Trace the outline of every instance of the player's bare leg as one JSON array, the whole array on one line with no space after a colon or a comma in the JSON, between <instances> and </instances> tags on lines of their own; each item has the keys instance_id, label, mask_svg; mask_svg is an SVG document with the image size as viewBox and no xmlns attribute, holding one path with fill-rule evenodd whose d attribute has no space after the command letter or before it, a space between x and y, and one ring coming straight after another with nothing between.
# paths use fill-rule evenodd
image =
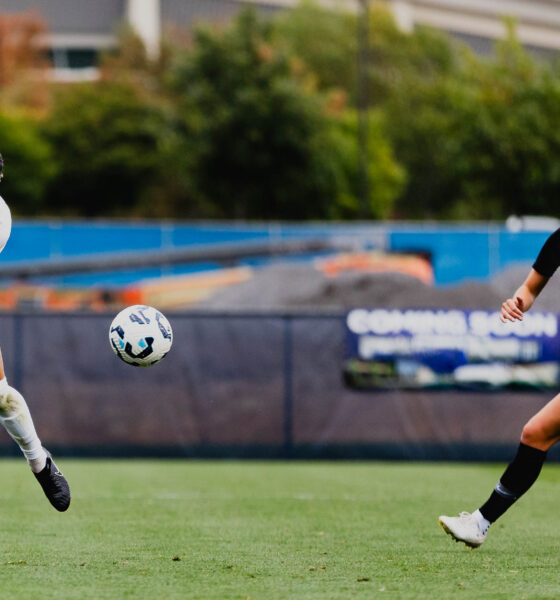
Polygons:
<instances>
[{"instance_id":1,"label":"player's bare leg","mask_svg":"<svg viewBox=\"0 0 560 600\"><path fill-rule=\"evenodd\" d=\"M517 453L500 479L488 500L473 514L463 513L458 517L440 516L439 523L455 540L464 542L468 546L477 547L484 542L489 526L510 508L533 484L539 476L547 452L556 442L560 441L560 393L551 400L527 422L523 429Z\"/></svg>"},{"instance_id":2,"label":"player's bare leg","mask_svg":"<svg viewBox=\"0 0 560 600\"><path fill-rule=\"evenodd\" d=\"M36 477L52 505L59 511L63 511L68 508L70 501L70 490L67 482L54 463L48 452L43 448L36 432L30 412L23 396L8 384L5 374L2 356L0 351L0 422L15 442L18 444Z\"/></svg>"},{"instance_id":3,"label":"player's bare leg","mask_svg":"<svg viewBox=\"0 0 560 600\"><path fill-rule=\"evenodd\" d=\"M560 440L560 393L551 400L527 422L523 429L521 437L521 442L529 446L540 450L546 452L556 443Z\"/></svg>"}]
</instances>

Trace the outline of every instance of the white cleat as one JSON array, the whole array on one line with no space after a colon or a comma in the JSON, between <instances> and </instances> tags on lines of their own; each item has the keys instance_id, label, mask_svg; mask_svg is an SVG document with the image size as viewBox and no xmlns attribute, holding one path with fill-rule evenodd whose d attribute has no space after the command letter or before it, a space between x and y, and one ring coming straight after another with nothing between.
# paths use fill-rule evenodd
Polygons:
<instances>
[{"instance_id":1,"label":"white cleat","mask_svg":"<svg viewBox=\"0 0 560 600\"><path fill-rule=\"evenodd\" d=\"M478 548L485 540L487 535L487 531L481 531L477 520L469 512L461 512L459 517L439 516L439 523L446 533L452 536L458 542L463 542L468 548Z\"/></svg>"}]
</instances>

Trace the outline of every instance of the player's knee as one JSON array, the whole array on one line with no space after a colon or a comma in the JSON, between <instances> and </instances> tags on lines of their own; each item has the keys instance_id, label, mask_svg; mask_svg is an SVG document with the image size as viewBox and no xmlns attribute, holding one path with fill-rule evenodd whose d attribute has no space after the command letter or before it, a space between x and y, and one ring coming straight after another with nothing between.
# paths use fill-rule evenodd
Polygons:
<instances>
[{"instance_id":1,"label":"player's knee","mask_svg":"<svg viewBox=\"0 0 560 600\"><path fill-rule=\"evenodd\" d=\"M10 411L9 386L6 378L5 377L2 379L0 379L0 416L5 416Z\"/></svg>"},{"instance_id":2,"label":"player's knee","mask_svg":"<svg viewBox=\"0 0 560 600\"><path fill-rule=\"evenodd\" d=\"M8 388L0 390L0 416L5 416L13 411L12 402L9 393Z\"/></svg>"},{"instance_id":3,"label":"player's knee","mask_svg":"<svg viewBox=\"0 0 560 600\"><path fill-rule=\"evenodd\" d=\"M0 417L7 417L15 415L21 412L23 398L21 396L16 390L7 385L0 385Z\"/></svg>"},{"instance_id":4,"label":"player's knee","mask_svg":"<svg viewBox=\"0 0 560 600\"><path fill-rule=\"evenodd\" d=\"M530 420L525 425L522 430L521 441L524 444L536 448L541 448L541 446L548 444L550 436L547 433L544 427L537 422Z\"/></svg>"}]
</instances>

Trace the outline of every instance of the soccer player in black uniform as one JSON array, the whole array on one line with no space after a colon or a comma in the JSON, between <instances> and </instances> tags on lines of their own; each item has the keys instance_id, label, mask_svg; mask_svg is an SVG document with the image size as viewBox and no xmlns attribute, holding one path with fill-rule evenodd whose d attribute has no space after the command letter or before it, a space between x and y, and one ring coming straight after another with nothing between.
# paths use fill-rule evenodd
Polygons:
<instances>
[{"instance_id":1,"label":"soccer player in black uniform","mask_svg":"<svg viewBox=\"0 0 560 600\"><path fill-rule=\"evenodd\" d=\"M551 400L526 423L522 431L519 447L513 460L506 469L488 500L473 513L463 512L457 517L440 516L439 522L445 531L455 539L473 548L480 546L486 538L490 525L506 512L510 506L526 492L538 478L548 450L553 445L560 440L560 393ZM546 240L528 276L512 297L502 303L500 319L504 322L522 320L524 312L529 310L537 297L560 264L560 228Z\"/></svg>"},{"instance_id":2,"label":"soccer player in black uniform","mask_svg":"<svg viewBox=\"0 0 560 600\"><path fill-rule=\"evenodd\" d=\"M68 509L70 502L70 490L67 481L55 464L49 452L42 446L37 434L27 405L22 395L7 383L1 352L0 353L0 422L12 438L20 447L30 467L52 505L59 511L64 511ZM11 232L11 215L8 206L0 196L0 253L7 242ZM3 176L3 160L0 154L0 181Z\"/></svg>"}]
</instances>

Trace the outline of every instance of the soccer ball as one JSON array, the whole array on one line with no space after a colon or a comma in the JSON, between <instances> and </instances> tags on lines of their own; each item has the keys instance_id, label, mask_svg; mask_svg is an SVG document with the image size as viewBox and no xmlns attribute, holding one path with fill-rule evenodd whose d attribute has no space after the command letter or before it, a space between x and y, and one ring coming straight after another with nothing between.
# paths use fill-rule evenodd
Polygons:
<instances>
[{"instance_id":1,"label":"soccer ball","mask_svg":"<svg viewBox=\"0 0 560 600\"><path fill-rule=\"evenodd\" d=\"M165 316L155 308L143 305L134 305L126 308L117 314L111 324L109 331L109 338L111 346L118 357L125 362L134 366L148 367L158 362L165 357L171 348L173 336L171 327Z\"/></svg>"}]
</instances>

